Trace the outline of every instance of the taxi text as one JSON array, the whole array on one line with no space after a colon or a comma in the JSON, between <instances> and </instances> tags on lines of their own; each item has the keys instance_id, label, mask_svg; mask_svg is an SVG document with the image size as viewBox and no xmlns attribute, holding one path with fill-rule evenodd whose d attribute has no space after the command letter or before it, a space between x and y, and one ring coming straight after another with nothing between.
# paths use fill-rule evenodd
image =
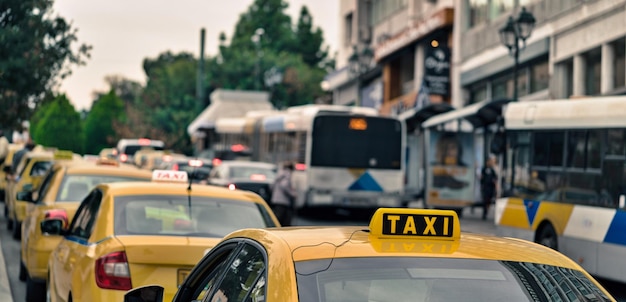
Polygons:
<instances>
[{"instance_id":1,"label":"taxi text","mask_svg":"<svg viewBox=\"0 0 626 302\"><path fill-rule=\"evenodd\" d=\"M453 237L453 225L454 217L445 215L429 215L417 214L385 213L383 215L382 228L382 235L424 236L443 237Z\"/></svg>"}]
</instances>

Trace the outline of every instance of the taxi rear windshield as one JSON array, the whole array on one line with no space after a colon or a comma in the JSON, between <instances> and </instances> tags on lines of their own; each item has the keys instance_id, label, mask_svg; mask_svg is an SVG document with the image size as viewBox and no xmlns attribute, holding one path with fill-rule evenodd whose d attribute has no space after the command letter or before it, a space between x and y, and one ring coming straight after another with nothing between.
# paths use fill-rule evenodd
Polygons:
<instances>
[{"instance_id":1,"label":"taxi rear windshield","mask_svg":"<svg viewBox=\"0 0 626 302\"><path fill-rule=\"evenodd\" d=\"M330 259L296 262L299 301L307 302L328 301L350 301L357 302L380 301L559 301L611 301L594 283L579 271L548 265L524 262L467 259L423 258L360 258Z\"/></svg>"},{"instance_id":2,"label":"taxi rear windshield","mask_svg":"<svg viewBox=\"0 0 626 302\"><path fill-rule=\"evenodd\" d=\"M246 228L263 228L276 226L271 219L269 214L264 207L259 204L247 201L193 196L188 200L186 195L175 196L169 195L141 195L137 196L121 196L115 197L115 208L114 229L115 235L163 235L201 237L213 237L220 238L236 230Z\"/></svg>"},{"instance_id":3,"label":"taxi rear windshield","mask_svg":"<svg viewBox=\"0 0 626 302\"><path fill-rule=\"evenodd\" d=\"M132 181L150 181L145 178L137 178L125 176L99 175L85 175L73 174L71 175L66 175L62 182L61 187L56 198L56 202L70 202L81 201L96 185L103 183L110 183Z\"/></svg>"}]
</instances>

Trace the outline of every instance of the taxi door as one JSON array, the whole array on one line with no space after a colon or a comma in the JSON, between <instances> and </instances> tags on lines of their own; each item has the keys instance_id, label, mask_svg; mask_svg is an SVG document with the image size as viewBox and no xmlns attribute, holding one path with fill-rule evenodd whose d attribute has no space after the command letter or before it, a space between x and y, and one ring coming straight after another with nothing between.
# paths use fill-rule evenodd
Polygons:
<instances>
[{"instance_id":1,"label":"taxi door","mask_svg":"<svg viewBox=\"0 0 626 302\"><path fill-rule=\"evenodd\" d=\"M81 267L80 264L85 262L80 260L86 259L88 253L90 249L89 238L93 230L103 195L100 190L94 190L82 201L70 225L68 232L50 257L51 264L51 283L51 294L64 301L69 297L70 292L81 289L72 287L73 279L75 277L82 280L75 280L80 283L81 287L87 288L91 285L86 283L89 276L84 273L90 267Z\"/></svg>"}]
</instances>

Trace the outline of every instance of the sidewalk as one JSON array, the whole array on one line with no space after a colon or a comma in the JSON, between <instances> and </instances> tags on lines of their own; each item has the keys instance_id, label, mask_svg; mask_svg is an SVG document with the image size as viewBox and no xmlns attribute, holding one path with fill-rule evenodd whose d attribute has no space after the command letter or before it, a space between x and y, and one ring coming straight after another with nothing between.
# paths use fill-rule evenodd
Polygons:
<instances>
[{"instance_id":1,"label":"sidewalk","mask_svg":"<svg viewBox=\"0 0 626 302\"><path fill-rule=\"evenodd\" d=\"M6 268L6 263L2 251L1 244L0 240L0 301L5 302L13 302L12 294L8 276Z\"/></svg>"}]
</instances>

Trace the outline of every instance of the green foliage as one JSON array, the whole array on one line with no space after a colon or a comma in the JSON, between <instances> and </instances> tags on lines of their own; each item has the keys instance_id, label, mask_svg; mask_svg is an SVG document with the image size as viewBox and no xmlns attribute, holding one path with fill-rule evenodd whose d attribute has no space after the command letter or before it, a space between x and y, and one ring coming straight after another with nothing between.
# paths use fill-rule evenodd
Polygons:
<instances>
[{"instance_id":1,"label":"green foliage","mask_svg":"<svg viewBox=\"0 0 626 302\"><path fill-rule=\"evenodd\" d=\"M137 133L140 135L163 140L171 148L186 153L191 153L191 146L190 139L186 132L187 127L203 109L202 102L197 101L195 97L196 89L197 61L192 54L186 53L173 54L167 51L155 59L145 59L143 64L148 80L141 97L141 107L137 107L147 118L147 122L151 127L149 133Z\"/></svg>"},{"instance_id":2,"label":"green foliage","mask_svg":"<svg viewBox=\"0 0 626 302\"><path fill-rule=\"evenodd\" d=\"M102 148L114 147L117 142L121 137L117 136L114 127L114 122L125 120L125 108L122 99L117 96L113 89L107 94L102 96L94 102L90 111L88 114L84 124L84 131L86 139L84 149L86 154L98 154Z\"/></svg>"},{"instance_id":3,"label":"green foliage","mask_svg":"<svg viewBox=\"0 0 626 302\"><path fill-rule=\"evenodd\" d=\"M321 29L313 27L313 20L306 7L302 7L296 28L292 30L291 19L286 13L287 3L282 0L256 0L249 8L247 12L241 15L229 45L226 45L226 36L220 33L220 55L208 62L208 73L205 78L211 88L218 88L249 90L265 90L271 92L271 101L277 108L310 103L324 94L320 86L329 63L327 50L322 50L323 36ZM265 72L275 67L283 74L283 81L268 85L264 80ZM258 35L257 29L262 29L262 35Z\"/></svg>"},{"instance_id":4,"label":"green foliage","mask_svg":"<svg viewBox=\"0 0 626 302\"><path fill-rule=\"evenodd\" d=\"M31 126L31 135L36 143L46 146L55 147L65 150L70 150L77 153L83 153L83 143L84 137L79 113L75 109L65 95L60 95L49 103L39 108L35 114L38 118L36 124Z\"/></svg>"},{"instance_id":5,"label":"green foliage","mask_svg":"<svg viewBox=\"0 0 626 302\"><path fill-rule=\"evenodd\" d=\"M77 40L75 29L61 17L52 15L53 0L3 0L0 5L0 119L2 126L16 127L19 122L30 118L33 110L55 83L56 80L69 74L69 67L73 64L84 64L83 59L89 56L90 47L85 45L79 46L76 51L74 46Z\"/></svg>"}]
</instances>

